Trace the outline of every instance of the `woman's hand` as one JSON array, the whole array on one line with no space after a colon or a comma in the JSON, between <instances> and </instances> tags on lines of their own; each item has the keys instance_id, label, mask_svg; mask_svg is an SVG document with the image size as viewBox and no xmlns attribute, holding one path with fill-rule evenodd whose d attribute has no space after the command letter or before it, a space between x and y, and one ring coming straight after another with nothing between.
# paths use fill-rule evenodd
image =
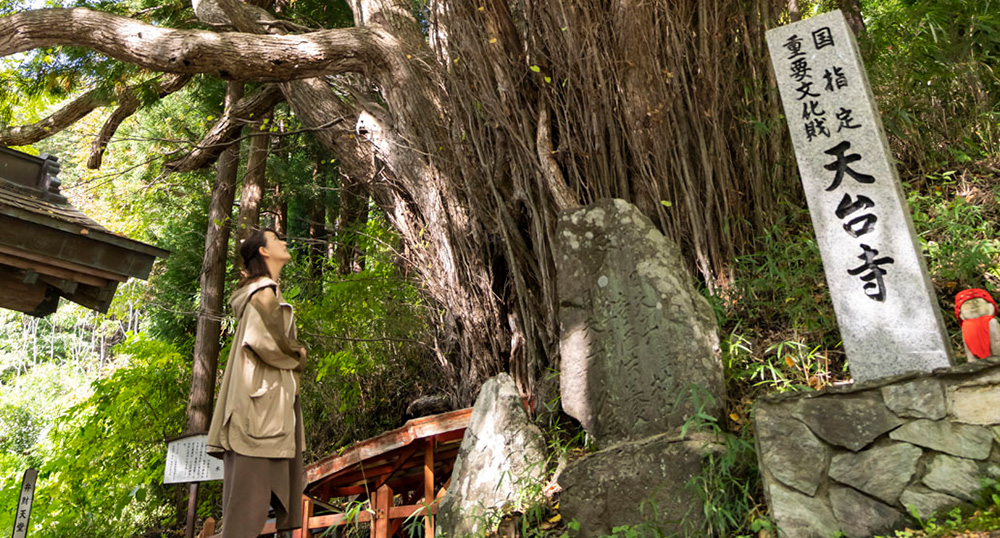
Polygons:
<instances>
[{"instance_id":1,"label":"woman's hand","mask_svg":"<svg viewBox=\"0 0 1000 538\"><path fill-rule=\"evenodd\" d=\"M305 347L300 347L297 352L298 358L298 365L292 371L300 372L304 370L306 366L307 360L307 351Z\"/></svg>"}]
</instances>

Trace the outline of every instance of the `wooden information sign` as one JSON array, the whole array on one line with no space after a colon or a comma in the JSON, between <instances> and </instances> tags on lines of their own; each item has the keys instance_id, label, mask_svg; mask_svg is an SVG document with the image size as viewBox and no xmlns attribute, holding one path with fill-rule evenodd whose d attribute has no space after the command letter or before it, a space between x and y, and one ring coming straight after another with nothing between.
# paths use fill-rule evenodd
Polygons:
<instances>
[{"instance_id":1,"label":"wooden information sign","mask_svg":"<svg viewBox=\"0 0 1000 538\"><path fill-rule=\"evenodd\" d=\"M38 471L33 469L28 469L24 475L15 516L12 538L26 538L28 530L33 499Z\"/></svg>"},{"instance_id":2,"label":"wooden information sign","mask_svg":"<svg viewBox=\"0 0 1000 538\"><path fill-rule=\"evenodd\" d=\"M176 439L168 443L168 448L165 469L164 484L173 483L190 483L223 479L223 461L207 454L206 450L207 440L207 434L197 434Z\"/></svg>"}]
</instances>

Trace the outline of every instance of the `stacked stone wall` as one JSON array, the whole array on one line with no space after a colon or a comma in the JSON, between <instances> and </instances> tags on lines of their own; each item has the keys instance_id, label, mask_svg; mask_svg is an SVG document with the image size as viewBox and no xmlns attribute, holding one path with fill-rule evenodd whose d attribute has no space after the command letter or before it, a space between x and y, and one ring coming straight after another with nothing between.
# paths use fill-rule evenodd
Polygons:
<instances>
[{"instance_id":1,"label":"stacked stone wall","mask_svg":"<svg viewBox=\"0 0 1000 538\"><path fill-rule=\"evenodd\" d=\"M817 392L772 396L759 401L754 412L757 449L767 502L783 536L828 538L840 532L851 538L865 538L910 524L912 510L924 518L975 500L986 482L1000 475L1000 361L981 361L936 371L932 374L912 374L854 386L833 387Z\"/></svg>"}]
</instances>

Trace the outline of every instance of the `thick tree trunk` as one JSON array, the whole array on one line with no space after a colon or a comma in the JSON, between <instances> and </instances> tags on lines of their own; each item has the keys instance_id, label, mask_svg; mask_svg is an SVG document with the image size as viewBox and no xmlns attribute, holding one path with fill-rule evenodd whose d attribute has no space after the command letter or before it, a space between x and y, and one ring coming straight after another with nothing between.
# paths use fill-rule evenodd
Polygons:
<instances>
[{"instance_id":1,"label":"thick tree trunk","mask_svg":"<svg viewBox=\"0 0 1000 538\"><path fill-rule=\"evenodd\" d=\"M278 235L284 237L288 230L288 206L287 201L283 195L280 185L276 184L273 191L272 198L272 205L270 211L273 217L273 224L271 226Z\"/></svg>"},{"instance_id":2,"label":"thick tree trunk","mask_svg":"<svg viewBox=\"0 0 1000 538\"><path fill-rule=\"evenodd\" d=\"M859 2L858 0L838 0L838 5L855 35L859 37L864 33L866 29Z\"/></svg>"},{"instance_id":3,"label":"thick tree trunk","mask_svg":"<svg viewBox=\"0 0 1000 538\"><path fill-rule=\"evenodd\" d=\"M229 80L277 82L347 72L366 72L379 59L367 53L377 50L378 43L372 43L373 36L365 28L347 28L326 30L291 36L262 36L236 32L184 31L149 25L133 19L113 16L84 8L25 11L0 18L0 57L41 47L64 45L87 47L113 58L156 71L191 74L212 73Z\"/></svg>"},{"instance_id":4,"label":"thick tree trunk","mask_svg":"<svg viewBox=\"0 0 1000 538\"><path fill-rule=\"evenodd\" d=\"M223 298L231 219L239 159L239 143L231 143L220 156L217 167L217 176L209 209L204 258L200 281L201 297L197 323L190 397L187 410L188 432L207 431L210 421L219 354L221 347L221 329ZM232 82L227 85L226 102L227 109L242 97L243 84Z\"/></svg>"},{"instance_id":5,"label":"thick tree trunk","mask_svg":"<svg viewBox=\"0 0 1000 538\"><path fill-rule=\"evenodd\" d=\"M262 122L251 124L250 128L254 130L255 135L250 138L248 149L247 165L242 185L238 218L235 237L236 253L235 259L240 272L244 269L242 259L238 254L240 245L255 231L259 228L260 218L260 206L266 184L266 166L270 148L270 136L266 133L272 113L268 112L261 117Z\"/></svg>"},{"instance_id":6,"label":"thick tree trunk","mask_svg":"<svg viewBox=\"0 0 1000 538\"><path fill-rule=\"evenodd\" d=\"M360 272L364 269L364 251L359 247L358 235L364 227L368 220L368 197L363 186L348 178L341 182L339 211L337 219L336 258L338 274L345 275Z\"/></svg>"},{"instance_id":7,"label":"thick tree trunk","mask_svg":"<svg viewBox=\"0 0 1000 538\"><path fill-rule=\"evenodd\" d=\"M796 22L801 21L801 14L800 9L798 4L798 0L787 0L788 11L791 22Z\"/></svg>"},{"instance_id":8,"label":"thick tree trunk","mask_svg":"<svg viewBox=\"0 0 1000 538\"><path fill-rule=\"evenodd\" d=\"M328 166L324 166L318 159L314 164L313 175L313 184L316 192L311 201L308 232L309 238L309 270L313 295L317 295L322 292L322 286L324 270L326 263L327 242L326 211L326 201L327 177L330 171Z\"/></svg>"}]
</instances>

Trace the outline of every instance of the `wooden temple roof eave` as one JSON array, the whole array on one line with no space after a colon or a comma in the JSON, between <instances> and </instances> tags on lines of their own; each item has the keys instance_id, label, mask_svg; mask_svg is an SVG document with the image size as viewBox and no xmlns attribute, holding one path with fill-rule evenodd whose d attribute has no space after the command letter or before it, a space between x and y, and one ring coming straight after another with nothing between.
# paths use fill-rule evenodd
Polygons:
<instances>
[{"instance_id":1,"label":"wooden temple roof eave","mask_svg":"<svg viewBox=\"0 0 1000 538\"><path fill-rule=\"evenodd\" d=\"M78 270L57 266L26 258L8 254L4 248L0 245L0 264L24 270L32 270L45 275L63 280L67 280L97 287L106 287L111 279L105 278L81 272ZM122 278L117 276L113 280L121 282Z\"/></svg>"},{"instance_id":2,"label":"wooden temple roof eave","mask_svg":"<svg viewBox=\"0 0 1000 538\"><path fill-rule=\"evenodd\" d=\"M28 222L66 232L77 236L84 235L89 239L121 248L153 258L167 258L170 251L112 233L88 218L87 221L73 222L51 217L35 212L8 205L0 202L0 215L5 215L21 221ZM138 267L130 269L126 276L144 279L148 277L150 269L146 267ZM87 218L83 214L79 213L82 217Z\"/></svg>"},{"instance_id":3,"label":"wooden temple roof eave","mask_svg":"<svg viewBox=\"0 0 1000 538\"><path fill-rule=\"evenodd\" d=\"M60 168L57 157L46 154L35 156L9 148L0 147L0 272L3 276L0 286L0 308L8 308L41 317L55 311L60 297L104 313L109 308L119 284L132 277L148 279L156 257L166 258L170 252L111 232L74 206L60 192L61 181L57 178Z\"/></svg>"}]
</instances>

